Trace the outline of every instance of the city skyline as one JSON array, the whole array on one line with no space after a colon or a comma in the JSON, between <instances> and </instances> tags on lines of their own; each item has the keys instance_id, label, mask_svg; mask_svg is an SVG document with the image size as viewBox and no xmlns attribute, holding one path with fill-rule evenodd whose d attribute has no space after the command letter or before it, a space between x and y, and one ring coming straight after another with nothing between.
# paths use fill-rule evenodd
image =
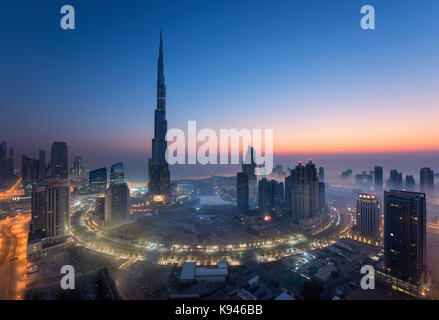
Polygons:
<instances>
[{"instance_id":1,"label":"city skyline","mask_svg":"<svg viewBox=\"0 0 439 320\"><path fill-rule=\"evenodd\" d=\"M0 4L0 32L5 44L0 56L6 62L0 82L1 111L0 124L0 300L167 300L162 312L177 315L220 315L230 306L230 316L269 315L263 301L297 300L439 300L439 133L436 122L439 117L439 45L437 41L439 1L426 0L423 6L391 0L363 2L359 0L262 1L142 0L120 1L78 0L73 4L61 4L56 0L44 1L18 0ZM191 304L198 300L219 301L216 310Z\"/></svg>"},{"instance_id":2,"label":"city skyline","mask_svg":"<svg viewBox=\"0 0 439 320\"><path fill-rule=\"evenodd\" d=\"M96 2L77 2L77 11L87 11L87 15L78 17L78 28L69 34L49 26L59 8L54 4L28 4L25 23L19 27L13 20L18 13L10 3L11 15L1 20L13 29L12 35L25 39L33 36L48 46L32 42L34 57L25 57L20 53L27 48L9 34L6 39L9 49L2 53L4 58L12 61L1 84L6 90L3 103L8 116L2 118L2 138L8 138L18 154L32 152L31 146L48 146L53 141L66 141L73 153L80 153L91 158L104 158L110 154L133 156L150 154L153 120L150 115L154 107L154 65L160 21L163 21L167 55L165 63L169 65L167 79L171 89L169 127L185 129L188 120L196 120L201 128L274 128L274 150L276 154L344 154L426 152L439 152L439 138L434 122L438 112L434 105L438 98L435 89L439 83L435 75L439 65L436 58L439 48L432 42L437 21L431 14L438 4L429 1L421 8L399 3L396 13L391 1L384 4L372 1L377 13L377 28L369 33L359 27L360 13L356 1L327 4L316 0L317 6L302 4L287 4L263 13L265 5L259 1L246 16L249 26L244 25L234 18L243 12L244 4L209 4L193 1L206 14L197 20L184 21L189 9L184 7L180 18L171 10L179 6L171 1L166 12L161 7L135 2L132 7L113 2L98 10ZM58 79L57 83L46 80L32 87L25 81L19 84L17 78L27 79L30 72L48 79ZM402 22L411 15L424 18L415 25L395 24L395 13ZM213 9L222 28L215 30L212 22L206 21ZM18 116L17 110L24 110L31 115L19 123L9 120ZM290 10L277 21L268 18L282 10ZM426 112L432 115L416 123L411 119ZM125 15L115 16L111 22L106 16L120 9ZM100 40L101 49L93 46L96 37L108 34ZM12 92L19 90L28 93L16 98ZM24 133L29 126L34 132L31 138ZM29 22L37 29L32 33L27 29ZM122 41L127 49L114 48ZM67 51L59 51L59 45L67 45ZM43 60L40 66L35 65L37 56ZM258 33L258 38L250 37L251 30ZM411 130L400 130L408 122ZM418 51L410 49L415 40ZM237 9L235 13L225 14L231 8ZM60 71L49 78L52 69ZM32 8L39 14L29 15ZM389 33L394 41L387 43ZM257 20L266 15L264 23ZM269 50L264 41L273 46ZM145 35L139 42L138 34ZM75 128L81 122L81 131ZM215 46L205 47L213 41ZM55 68L46 68L52 63Z\"/></svg>"}]
</instances>

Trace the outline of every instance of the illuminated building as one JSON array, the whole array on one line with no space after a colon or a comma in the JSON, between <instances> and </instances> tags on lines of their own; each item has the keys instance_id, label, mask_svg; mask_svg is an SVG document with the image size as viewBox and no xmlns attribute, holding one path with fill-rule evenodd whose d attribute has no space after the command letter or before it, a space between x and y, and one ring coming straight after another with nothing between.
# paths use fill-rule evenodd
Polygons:
<instances>
[{"instance_id":1,"label":"illuminated building","mask_svg":"<svg viewBox=\"0 0 439 320\"><path fill-rule=\"evenodd\" d=\"M105 226L111 226L122 223L127 220L129 213L129 206L130 202L129 195L129 189L127 183L112 184L108 189L105 196Z\"/></svg>"},{"instance_id":2,"label":"illuminated building","mask_svg":"<svg viewBox=\"0 0 439 320\"><path fill-rule=\"evenodd\" d=\"M106 219L105 218L105 193L101 193L99 194L98 194L95 200L94 214L100 218L102 220Z\"/></svg>"},{"instance_id":3,"label":"illuminated building","mask_svg":"<svg viewBox=\"0 0 439 320\"><path fill-rule=\"evenodd\" d=\"M51 152L51 173L52 177L58 177L63 179L68 177L69 170L68 169L68 151L67 146L65 142L53 142Z\"/></svg>"},{"instance_id":4,"label":"illuminated building","mask_svg":"<svg viewBox=\"0 0 439 320\"><path fill-rule=\"evenodd\" d=\"M104 167L99 169L93 170L89 172L89 187L90 193L98 193L105 192L107 188L107 169L108 168Z\"/></svg>"},{"instance_id":5,"label":"illuminated building","mask_svg":"<svg viewBox=\"0 0 439 320\"><path fill-rule=\"evenodd\" d=\"M78 177L82 176L85 172L85 171L82 165L82 157L78 156L76 156L73 162L73 168L71 168L70 173L71 176Z\"/></svg>"},{"instance_id":6,"label":"illuminated building","mask_svg":"<svg viewBox=\"0 0 439 320\"><path fill-rule=\"evenodd\" d=\"M379 238L379 218L380 206L378 198L375 194L367 194L362 193L358 194L356 211L356 215L357 229L360 234L370 239L375 239L375 240Z\"/></svg>"},{"instance_id":7,"label":"illuminated building","mask_svg":"<svg viewBox=\"0 0 439 320\"><path fill-rule=\"evenodd\" d=\"M123 163L119 162L119 163L114 164L111 166L110 175L110 185L121 183L124 183L124 170Z\"/></svg>"},{"instance_id":8,"label":"illuminated building","mask_svg":"<svg viewBox=\"0 0 439 320\"><path fill-rule=\"evenodd\" d=\"M421 295L426 279L426 201L425 193L409 192L396 190L384 191L384 269L377 272L378 278L386 284L391 286L395 290L416 296Z\"/></svg>"},{"instance_id":9,"label":"illuminated building","mask_svg":"<svg viewBox=\"0 0 439 320\"><path fill-rule=\"evenodd\" d=\"M249 209L249 178L247 173L243 172L239 172L238 171L237 176L236 194L237 202L238 212L242 214L247 214Z\"/></svg>"},{"instance_id":10,"label":"illuminated building","mask_svg":"<svg viewBox=\"0 0 439 320\"><path fill-rule=\"evenodd\" d=\"M30 227L30 237L34 239L36 238L41 239L67 236L70 228L70 186L66 180L52 179L48 179L37 184L32 191L31 205L32 217Z\"/></svg>"},{"instance_id":11,"label":"illuminated building","mask_svg":"<svg viewBox=\"0 0 439 320\"><path fill-rule=\"evenodd\" d=\"M424 193L430 194L434 189L434 171L429 168L422 168L420 171L420 188L421 192L426 192Z\"/></svg>"},{"instance_id":12,"label":"illuminated building","mask_svg":"<svg viewBox=\"0 0 439 320\"><path fill-rule=\"evenodd\" d=\"M22 178L23 184L26 188L27 185L34 184L37 182L38 178L38 170L39 162L31 157L25 156L27 155L22 155Z\"/></svg>"},{"instance_id":13,"label":"illuminated building","mask_svg":"<svg viewBox=\"0 0 439 320\"><path fill-rule=\"evenodd\" d=\"M162 31L160 34L160 40L158 64L157 95L157 107L155 111L154 126L154 137L152 141L152 156L148 162L148 192L153 196L162 195L167 198L170 196L170 174L168 164L165 157L167 146L167 142L165 138L167 130L166 109L166 89L164 73L163 48Z\"/></svg>"}]
</instances>

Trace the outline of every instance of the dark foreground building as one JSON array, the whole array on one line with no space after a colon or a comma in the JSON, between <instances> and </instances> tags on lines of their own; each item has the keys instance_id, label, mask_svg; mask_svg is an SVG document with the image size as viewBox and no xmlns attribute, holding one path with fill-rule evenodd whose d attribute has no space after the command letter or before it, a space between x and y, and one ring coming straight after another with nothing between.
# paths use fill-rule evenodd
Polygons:
<instances>
[{"instance_id":1,"label":"dark foreground building","mask_svg":"<svg viewBox=\"0 0 439 320\"><path fill-rule=\"evenodd\" d=\"M410 192L396 190L384 191L384 265L382 270L377 271L378 279L382 281L393 289L414 296L421 296L425 294L428 286L428 276L426 264L426 199L424 193Z\"/></svg>"}]
</instances>

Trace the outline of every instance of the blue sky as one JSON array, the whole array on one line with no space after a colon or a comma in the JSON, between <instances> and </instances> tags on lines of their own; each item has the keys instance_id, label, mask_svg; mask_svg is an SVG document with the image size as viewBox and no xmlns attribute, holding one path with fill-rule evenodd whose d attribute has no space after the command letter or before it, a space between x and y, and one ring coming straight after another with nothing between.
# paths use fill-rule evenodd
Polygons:
<instances>
[{"instance_id":1,"label":"blue sky","mask_svg":"<svg viewBox=\"0 0 439 320\"><path fill-rule=\"evenodd\" d=\"M308 1L141 1L55 0L39 1L3 0L0 5L0 35L2 39L0 89L0 138L6 138L20 152L33 153L40 147L48 148L53 140L67 141L72 155L80 154L98 159L110 154L145 154L149 152L156 92L156 69L160 24L163 23L169 127L185 128L188 120L196 120L200 128L274 128L279 150L283 152L327 152L336 145L338 151L351 151L353 142L344 144L347 135L357 136L360 142L367 143L370 128L383 133L383 141L374 140L386 148L410 121L414 122L412 135L421 140L437 131L432 119L438 116L439 76L439 2L435 0L403 1L312 0ZM60 28L60 7L65 4L74 5L76 13L76 30L65 31ZM360 28L360 7L365 4L373 5L376 12L376 30L366 31ZM332 132L331 142L325 142L324 132ZM439 149L439 140L435 140L429 149ZM407 150L411 150L414 140L407 140ZM373 152L373 143L365 147ZM339 129L347 125L346 132ZM378 120L376 127L370 125Z\"/></svg>"}]
</instances>

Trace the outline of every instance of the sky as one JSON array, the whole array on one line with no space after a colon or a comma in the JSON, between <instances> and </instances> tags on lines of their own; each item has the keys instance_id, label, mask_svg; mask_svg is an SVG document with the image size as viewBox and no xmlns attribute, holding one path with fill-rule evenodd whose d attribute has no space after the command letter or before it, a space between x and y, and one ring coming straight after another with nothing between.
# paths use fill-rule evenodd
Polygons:
<instances>
[{"instance_id":1,"label":"sky","mask_svg":"<svg viewBox=\"0 0 439 320\"><path fill-rule=\"evenodd\" d=\"M45 1L1 0L0 7L1 68L0 75L0 140L6 139L18 152L36 155L39 148L49 149L52 141L67 141L70 158L80 154L91 166L110 165L109 161L127 161L143 168L150 153L156 95L157 62L160 24L163 28L168 128L186 129L188 120L196 120L198 129L274 129L274 149L277 155L301 154L308 156L358 154L436 154L439 150L439 40L439 0L412 1L302 0L277 1L187 0L163 1L81 0ZM60 29L60 9L65 3L75 7L76 30ZM375 7L375 30L362 30L360 9L365 3Z\"/></svg>"}]
</instances>

